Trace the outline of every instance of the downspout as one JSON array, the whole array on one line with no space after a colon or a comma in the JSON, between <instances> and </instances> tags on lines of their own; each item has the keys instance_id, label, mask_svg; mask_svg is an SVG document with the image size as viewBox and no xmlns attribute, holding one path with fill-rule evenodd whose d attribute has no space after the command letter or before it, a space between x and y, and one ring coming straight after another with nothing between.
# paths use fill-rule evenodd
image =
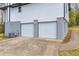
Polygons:
<instances>
[{"instance_id":1,"label":"downspout","mask_svg":"<svg viewBox=\"0 0 79 59\"><path fill-rule=\"evenodd\" d=\"M65 16L65 2L64 4L64 18Z\"/></svg>"},{"instance_id":2,"label":"downspout","mask_svg":"<svg viewBox=\"0 0 79 59\"><path fill-rule=\"evenodd\" d=\"M63 17L58 17L57 20L57 39L62 39L63 40L64 39L63 36L64 38L63 33L63 20L65 17L65 2L63 5Z\"/></svg>"},{"instance_id":3,"label":"downspout","mask_svg":"<svg viewBox=\"0 0 79 59\"><path fill-rule=\"evenodd\" d=\"M10 5L9 7L10 3L6 4L8 5L7 12L8 19L7 19L9 23L10 21Z\"/></svg>"}]
</instances>

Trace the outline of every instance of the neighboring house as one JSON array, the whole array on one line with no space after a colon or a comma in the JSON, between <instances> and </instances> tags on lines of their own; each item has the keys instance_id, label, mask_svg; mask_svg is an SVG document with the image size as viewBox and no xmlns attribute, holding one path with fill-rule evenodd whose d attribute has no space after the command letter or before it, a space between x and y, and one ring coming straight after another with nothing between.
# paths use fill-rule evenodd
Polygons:
<instances>
[{"instance_id":1,"label":"neighboring house","mask_svg":"<svg viewBox=\"0 0 79 59\"><path fill-rule=\"evenodd\" d=\"M5 22L5 35L11 35L11 33L18 35L32 37L38 37L51 38L60 39L64 39L65 35L66 36L68 29L67 31L68 25L67 27L68 23L68 4L66 3L18 3L14 4L8 4L8 5L1 8L0 9L2 9L4 11L3 18L3 22Z\"/></svg>"}]
</instances>

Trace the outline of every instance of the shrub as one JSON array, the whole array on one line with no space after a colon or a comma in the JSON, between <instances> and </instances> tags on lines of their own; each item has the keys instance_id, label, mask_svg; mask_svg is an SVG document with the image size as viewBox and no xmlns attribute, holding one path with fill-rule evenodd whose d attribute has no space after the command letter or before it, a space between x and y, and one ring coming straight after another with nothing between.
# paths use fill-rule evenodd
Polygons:
<instances>
[{"instance_id":1,"label":"shrub","mask_svg":"<svg viewBox=\"0 0 79 59\"><path fill-rule=\"evenodd\" d=\"M65 50L59 51L59 56L79 56L79 49L76 49L72 50Z\"/></svg>"},{"instance_id":2,"label":"shrub","mask_svg":"<svg viewBox=\"0 0 79 59\"><path fill-rule=\"evenodd\" d=\"M66 43L70 41L72 30L69 30L66 37L65 38L62 43Z\"/></svg>"},{"instance_id":3,"label":"shrub","mask_svg":"<svg viewBox=\"0 0 79 59\"><path fill-rule=\"evenodd\" d=\"M2 24L0 24L0 33L4 33L4 25Z\"/></svg>"},{"instance_id":4,"label":"shrub","mask_svg":"<svg viewBox=\"0 0 79 59\"><path fill-rule=\"evenodd\" d=\"M70 10L72 11L69 11L69 24L70 28L71 26L75 26L76 24L76 12L74 10Z\"/></svg>"},{"instance_id":5,"label":"shrub","mask_svg":"<svg viewBox=\"0 0 79 59\"><path fill-rule=\"evenodd\" d=\"M6 37L2 32L0 35L0 40L8 39L7 35Z\"/></svg>"},{"instance_id":6,"label":"shrub","mask_svg":"<svg viewBox=\"0 0 79 59\"><path fill-rule=\"evenodd\" d=\"M79 12L78 10L76 17L76 25L79 25Z\"/></svg>"}]
</instances>

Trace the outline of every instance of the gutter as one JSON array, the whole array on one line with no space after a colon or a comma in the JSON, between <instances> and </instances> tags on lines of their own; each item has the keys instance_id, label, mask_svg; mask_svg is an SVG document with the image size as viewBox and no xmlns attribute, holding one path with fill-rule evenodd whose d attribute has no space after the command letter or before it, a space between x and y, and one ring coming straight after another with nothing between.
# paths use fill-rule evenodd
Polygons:
<instances>
[{"instance_id":1,"label":"gutter","mask_svg":"<svg viewBox=\"0 0 79 59\"><path fill-rule=\"evenodd\" d=\"M64 4L64 18L65 16L65 2Z\"/></svg>"},{"instance_id":2,"label":"gutter","mask_svg":"<svg viewBox=\"0 0 79 59\"><path fill-rule=\"evenodd\" d=\"M10 4L0 8L1 10L5 10L9 7L11 7L12 8L21 6L26 5L31 3L13 3L15 4Z\"/></svg>"}]
</instances>

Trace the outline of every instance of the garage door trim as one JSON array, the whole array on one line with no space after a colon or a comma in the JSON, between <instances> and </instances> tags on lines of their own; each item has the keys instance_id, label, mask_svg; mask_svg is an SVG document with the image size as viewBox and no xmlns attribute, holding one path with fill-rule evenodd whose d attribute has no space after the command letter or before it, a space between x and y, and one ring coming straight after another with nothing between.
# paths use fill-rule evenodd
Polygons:
<instances>
[{"instance_id":1,"label":"garage door trim","mask_svg":"<svg viewBox=\"0 0 79 59\"><path fill-rule=\"evenodd\" d=\"M39 28L39 23L57 23L57 21L43 21L43 22L39 22L37 21L38 24L38 27L34 27L35 25L34 23L35 21L34 22L28 22L28 23L21 23L21 36L22 36L22 25L33 24L33 37L36 37L37 36L37 37L40 37L39 30L40 28ZM38 32L36 33L36 31L35 31L37 29ZM57 32L56 32L56 35L57 35ZM58 26L56 25L56 26ZM36 35L36 34L38 34ZM57 38L57 36L56 37ZM36 34L35 34L36 33Z\"/></svg>"}]
</instances>

